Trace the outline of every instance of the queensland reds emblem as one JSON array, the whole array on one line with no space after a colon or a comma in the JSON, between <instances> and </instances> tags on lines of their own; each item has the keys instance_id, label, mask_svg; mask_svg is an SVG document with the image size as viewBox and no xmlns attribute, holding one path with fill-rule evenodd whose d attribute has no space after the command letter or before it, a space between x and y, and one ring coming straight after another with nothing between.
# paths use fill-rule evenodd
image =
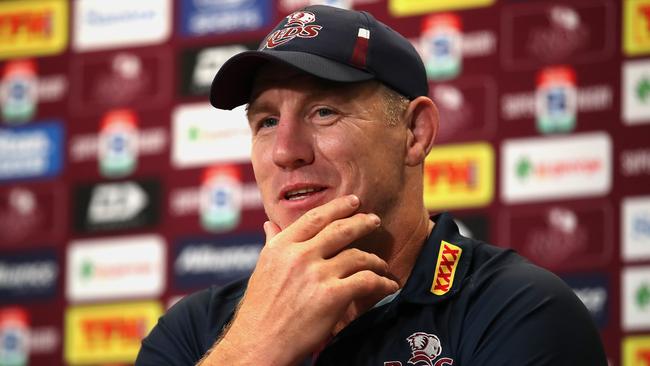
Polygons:
<instances>
[{"instance_id":1,"label":"queensland reds emblem","mask_svg":"<svg viewBox=\"0 0 650 366\"><path fill-rule=\"evenodd\" d=\"M412 351L412 356L407 363L416 365L421 363L429 366L433 366L432 362L442 351L442 347L439 338L434 335L421 332L415 332L407 338Z\"/></svg>"},{"instance_id":2,"label":"queensland reds emblem","mask_svg":"<svg viewBox=\"0 0 650 366\"><path fill-rule=\"evenodd\" d=\"M306 12L298 11L300 12L295 12L291 14L286 17L288 19L285 27L292 26L302 26L306 24L314 22L316 18L314 14L310 12Z\"/></svg>"},{"instance_id":3,"label":"queensland reds emblem","mask_svg":"<svg viewBox=\"0 0 650 366\"><path fill-rule=\"evenodd\" d=\"M316 38L323 26L308 23L313 23L316 19L316 16L310 12L298 11L287 16L287 22L282 29L278 29L268 36L264 42L261 48L274 48L290 41L297 37L302 38Z\"/></svg>"},{"instance_id":4,"label":"queensland reds emblem","mask_svg":"<svg viewBox=\"0 0 650 366\"><path fill-rule=\"evenodd\" d=\"M438 359L435 363L433 362L442 352L442 346L439 338L435 335L422 332L416 332L406 338L411 348L412 356L406 363L416 365L439 366L449 366L453 365L453 360L445 357Z\"/></svg>"}]
</instances>

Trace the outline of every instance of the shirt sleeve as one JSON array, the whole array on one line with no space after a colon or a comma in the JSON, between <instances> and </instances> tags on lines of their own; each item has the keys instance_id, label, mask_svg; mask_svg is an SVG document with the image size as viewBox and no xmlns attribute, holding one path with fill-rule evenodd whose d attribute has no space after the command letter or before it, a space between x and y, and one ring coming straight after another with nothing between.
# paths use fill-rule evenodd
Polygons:
<instances>
[{"instance_id":1,"label":"shirt sleeve","mask_svg":"<svg viewBox=\"0 0 650 366\"><path fill-rule=\"evenodd\" d=\"M603 347L597 330L587 309L568 286L554 274L528 263L517 263L500 268L487 275L477 276L480 280L470 284L473 288L473 294L466 305L468 310L463 327L463 338L460 345L462 358L458 364L467 365L557 366L561 365L582 366L606 366L607 362Z\"/></svg>"},{"instance_id":2,"label":"shirt sleeve","mask_svg":"<svg viewBox=\"0 0 650 366\"><path fill-rule=\"evenodd\" d=\"M211 291L207 289L183 298L161 317L156 325L151 331L148 336L143 339L139 353L135 362L135 366L195 365L212 344L207 344L206 335L208 328Z\"/></svg>"}]
</instances>

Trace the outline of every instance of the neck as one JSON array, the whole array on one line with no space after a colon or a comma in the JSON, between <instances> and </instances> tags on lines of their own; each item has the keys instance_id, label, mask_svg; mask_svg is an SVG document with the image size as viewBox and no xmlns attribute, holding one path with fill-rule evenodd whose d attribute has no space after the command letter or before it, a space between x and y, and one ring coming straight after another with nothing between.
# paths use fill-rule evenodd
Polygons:
<instances>
[{"instance_id":1,"label":"neck","mask_svg":"<svg viewBox=\"0 0 650 366\"><path fill-rule=\"evenodd\" d=\"M402 288L408 279L422 248L434 225L424 205L423 198L423 188L422 183L423 179L421 167L417 166L411 169L413 171L407 172L404 184L405 188L398 197L397 204L386 217L382 217L382 225L386 234L383 241L378 241L383 244L385 252L378 255L387 261L390 273Z\"/></svg>"},{"instance_id":2,"label":"neck","mask_svg":"<svg viewBox=\"0 0 650 366\"><path fill-rule=\"evenodd\" d=\"M385 260L389 267L390 276L403 287L409 276L423 245L435 224L429 219L427 211L422 206L420 210L412 210L408 213L397 213L391 217L383 217L381 228L355 245L361 249L375 254Z\"/></svg>"},{"instance_id":3,"label":"neck","mask_svg":"<svg viewBox=\"0 0 650 366\"><path fill-rule=\"evenodd\" d=\"M421 250L434 225L434 224L429 218L425 209L420 216L409 224L397 222L398 225L404 225L405 230L400 230L394 237L389 256L384 258L388 262L390 272L403 288L413 268Z\"/></svg>"},{"instance_id":4,"label":"neck","mask_svg":"<svg viewBox=\"0 0 650 366\"><path fill-rule=\"evenodd\" d=\"M388 262L390 276L399 283L401 289L404 286L412 270L427 237L435 224L428 217L427 210L421 209L421 215L410 220L394 221L389 225L370 235L364 243L356 243L360 249L375 253ZM332 334L335 335L361 314L375 304L379 299L368 301L370 299L360 299L352 303L334 328ZM396 228L400 230L390 231ZM375 245L380 242L383 245Z\"/></svg>"}]
</instances>

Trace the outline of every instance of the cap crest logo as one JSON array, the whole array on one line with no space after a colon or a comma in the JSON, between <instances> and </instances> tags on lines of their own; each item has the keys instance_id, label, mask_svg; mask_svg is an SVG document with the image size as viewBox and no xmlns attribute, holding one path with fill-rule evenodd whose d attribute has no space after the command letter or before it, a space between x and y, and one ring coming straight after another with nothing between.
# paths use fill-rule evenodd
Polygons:
<instances>
[{"instance_id":1,"label":"cap crest logo","mask_svg":"<svg viewBox=\"0 0 650 366\"><path fill-rule=\"evenodd\" d=\"M295 12L291 14L286 17L288 19L285 27L292 26L303 26L308 23L314 22L316 18L314 14L310 12L306 12L298 11L300 12Z\"/></svg>"},{"instance_id":2,"label":"cap crest logo","mask_svg":"<svg viewBox=\"0 0 650 366\"><path fill-rule=\"evenodd\" d=\"M297 37L302 38L316 38L323 26L308 23L313 23L316 19L316 16L310 12L298 11L287 16L287 22L282 29L279 29L270 34L263 43L261 49L267 48L271 49L286 43Z\"/></svg>"}]
</instances>

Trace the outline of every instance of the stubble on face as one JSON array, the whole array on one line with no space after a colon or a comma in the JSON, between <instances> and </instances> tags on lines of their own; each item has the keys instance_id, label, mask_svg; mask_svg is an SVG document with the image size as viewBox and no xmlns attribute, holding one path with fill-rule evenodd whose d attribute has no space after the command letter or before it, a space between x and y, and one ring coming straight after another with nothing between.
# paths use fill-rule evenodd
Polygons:
<instances>
[{"instance_id":1,"label":"stubble on face","mask_svg":"<svg viewBox=\"0 0 650 366\"><path fill-rule=\"evenodd\" d=\"M277 195L278 184L293 180L321 181L332 191L328 199L352 193L358 194L362 201L361 212L373 212L381 215L391 211L390 206L395 205L403 178L398 171L402 164L403 144L400 140L403 126L387 122L384 87L376 81L344 84L322 80L288 68L275 66L265 68L257 76L248 110L249 119L261 113L277 114L281 104L294 103L287 99L300 98L291 111L300 117L300 109L313 102L317 104L324 100L323 105L333 105L340 117L335 126L325 127L317 126L313 131L315 164L307 164L294 170L278 168L270 158L272 147L262 142L266 137L254 138L252 158L256 177L262 193L265 210L269 218L284 228L301 216L293 212L288 218L283 216Z\"/></svg>"}]
</instances>

